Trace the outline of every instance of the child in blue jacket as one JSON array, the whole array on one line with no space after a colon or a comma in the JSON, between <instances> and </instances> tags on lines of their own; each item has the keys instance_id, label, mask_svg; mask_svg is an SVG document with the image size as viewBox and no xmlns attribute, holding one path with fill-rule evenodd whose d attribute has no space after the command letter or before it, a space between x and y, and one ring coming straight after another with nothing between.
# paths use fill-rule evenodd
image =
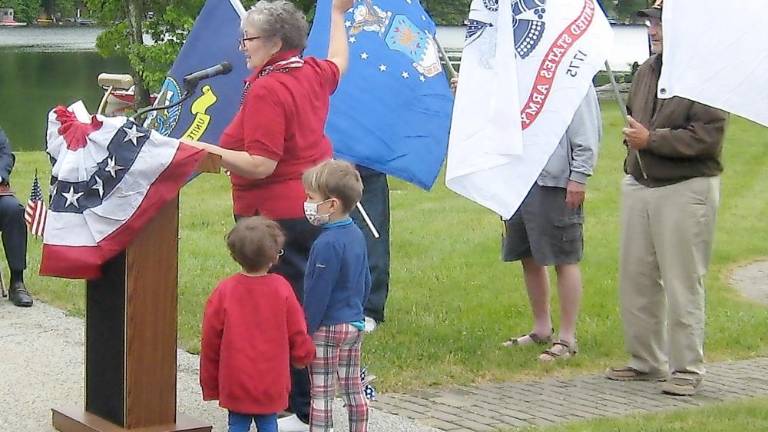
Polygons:
<instances>
[{"instance_id":1,"label":"child in blue jacket","mask_svg":"<svg viewBox=\"0 0 768 432\"><path fill-rule=\"evenodd\" d=\"M304 306L308 328L316 347L316 359L310 364L311 390L310 431L328 432L333 428L332 404L336 389L335 376L339 377L341 393L347 407L351 432L367 432L368 409L360 378L360 350L364 326L363 307L369 294L371 282L367 258L367 250L364 235L348 215L360 200L362 193L362 182L358 173L351 164L342 161L330 160L306 172L302 178L308 198L304 205L305 215L311 223L322 227L322 232L312 246L306 270Z\"/></svg>"}]
</instances>

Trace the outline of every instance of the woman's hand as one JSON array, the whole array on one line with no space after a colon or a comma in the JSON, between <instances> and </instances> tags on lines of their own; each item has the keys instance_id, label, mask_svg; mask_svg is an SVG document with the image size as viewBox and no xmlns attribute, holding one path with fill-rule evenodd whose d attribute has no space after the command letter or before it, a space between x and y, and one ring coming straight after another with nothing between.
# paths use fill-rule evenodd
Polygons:
<instances>
[{"instance_id":1,"label":"woman's hand","mask_svg":"<svg viewBox=\"0 0 768 432\"><path fill-rule=\"evenodd\" d=\"M273 173L277 165L277 161L260 156L255 156L243 151L228 150L215 145L197 141L189 140L181 140L186 144L196 148L204 150L212 154L221 156L222 160L222 167L226 170L232 172L240 176L253 179L261 179L267 177Z\"/></svg>"}]
</instances>

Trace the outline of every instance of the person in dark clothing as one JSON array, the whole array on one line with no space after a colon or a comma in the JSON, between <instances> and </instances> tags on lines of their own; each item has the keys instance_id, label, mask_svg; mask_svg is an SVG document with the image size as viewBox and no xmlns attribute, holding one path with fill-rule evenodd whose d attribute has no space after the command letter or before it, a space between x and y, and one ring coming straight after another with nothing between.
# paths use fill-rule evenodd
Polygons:
<instances>
[{"instance_id":1,"label":"person in dark clothing","mask_svg":"<svg viewBox=\"0 0 768 432\"><path fill-rule=\"evenodd\" d=\"M9 299L15 306L26 307L32 306L33 300L24 283L23 273L26 268L27 234L24 217L24 208L10 189L10 176L15 163L15 156L12 152L11 145L4 131L0 127L0 230L2 234L2 241L7 261L11 274L11 280L9 290Z\"/></svg>"},{"instance_id":2,"label":"person in dark clothing","mask_svg":"<svg viewBox=\"0 0 768 432\"><path fill-rule=\"evenodd\" d=\"M380 237L375 237L361 213L358 209L352 210L351 217L364 233L366 241L370 271L372 279L371 291L364 308L366 331L374 331L377 325L385 320L385 307L388 297L390 277L390 228L389 187L386 174L358 164L356 168L362 178L363 188L363 194L360 203Z\"/></svg>"}]
</instances>

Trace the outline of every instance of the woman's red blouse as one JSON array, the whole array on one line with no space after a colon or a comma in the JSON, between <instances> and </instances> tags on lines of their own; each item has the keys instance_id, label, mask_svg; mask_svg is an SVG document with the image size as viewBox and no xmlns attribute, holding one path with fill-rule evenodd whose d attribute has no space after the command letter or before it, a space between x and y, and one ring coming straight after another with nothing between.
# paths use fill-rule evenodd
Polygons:
<instances>
[{"instance_id":1,"label":"woman's red blouse","mask_svg":"<svg viewBox=\"0 0 768 432\"><path fill-rule=\"evenodd\" d=\"M288 219L304 217L303 206L305 194L301 181L302 172L332 157L331 144L324 131L331 95L337 87L340 75L338 67L332 62L309 57L301 67L274 71L259 78L259 70L246 80L247 89L241 108L222 134L220 144L222 148L240 151L278 161L274 173L263 179L257 180L231 174L234 214L240 216L262 215L274 219ZM297 53L281 53L272 58L265 67L287 59Z\"/></svg>"}]
</instances>

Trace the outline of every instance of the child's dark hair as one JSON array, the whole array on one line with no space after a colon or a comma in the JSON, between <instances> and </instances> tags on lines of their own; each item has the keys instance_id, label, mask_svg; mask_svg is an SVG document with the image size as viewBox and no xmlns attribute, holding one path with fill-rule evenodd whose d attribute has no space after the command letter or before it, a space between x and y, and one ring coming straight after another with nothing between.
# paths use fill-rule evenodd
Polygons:
<instances>
[{"instance_id":1,"label":"child's dark hair","mask_svg":"<svg viewBox=\"0 0 768 432\"><path fill-rule=\"evenodd\" d=\"M328 160L305 172L302 178L303 184L306 190L320 194L324 199L333 198L337 198L341 203L342 208L345 213L349 213L361 199L363 190L362 180L359 174L352 164L344 161L336 160Z\"/></svg>"},{"instance_id":2,"label":"child's dark hair","mask_svg":"<svg viewBox=\"0 0 768 432\"><path fill-rule=\"evenodd\" d=\"M255 272L267 270L270 264L274 263L284 244L285 238L283 231L277 222L260 216L255 216L240 219L226 237L227 246L233 259L247 272Z\"/></svg>"}]
</instances>

